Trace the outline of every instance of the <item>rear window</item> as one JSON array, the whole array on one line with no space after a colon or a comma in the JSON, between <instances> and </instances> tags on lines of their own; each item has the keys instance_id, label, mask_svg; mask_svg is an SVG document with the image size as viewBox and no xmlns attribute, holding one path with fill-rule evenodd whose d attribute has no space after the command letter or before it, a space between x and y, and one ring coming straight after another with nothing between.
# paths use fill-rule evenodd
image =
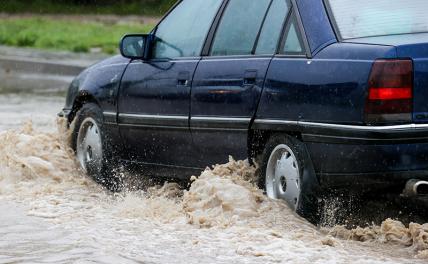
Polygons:
<instances>
[{"instance_id":1,"label":"rear window","mask_svg":"<svg viewBox=\"0 0 428 264\"><path fill-rule=\"evenodd\" d=\"M330 7L335 22L339 31L341 37L345 39L389 35L417 33L428 32L428 0L414 0L410 1L396 0L326 0Z\"/></svg>"}]
</instances>

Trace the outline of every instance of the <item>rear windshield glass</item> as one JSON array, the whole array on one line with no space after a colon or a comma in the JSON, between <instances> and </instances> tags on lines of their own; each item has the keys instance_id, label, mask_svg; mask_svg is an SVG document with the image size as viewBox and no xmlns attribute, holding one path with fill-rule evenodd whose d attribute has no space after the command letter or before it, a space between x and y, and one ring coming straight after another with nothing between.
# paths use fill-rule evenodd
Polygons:
<instances>
[{"instance_id":1,"label":"rear windshield glass","mask_svg":"<svg viewBox=\"0 0 428 264\"><path fill-rule=\"evenodd\" d=\"M340 34L343 39L402 34L428 32L428 0L412 0L410 1L396 0L327 0L333 14L333 18L337 25Z\"/></svg>"}]
</instances>

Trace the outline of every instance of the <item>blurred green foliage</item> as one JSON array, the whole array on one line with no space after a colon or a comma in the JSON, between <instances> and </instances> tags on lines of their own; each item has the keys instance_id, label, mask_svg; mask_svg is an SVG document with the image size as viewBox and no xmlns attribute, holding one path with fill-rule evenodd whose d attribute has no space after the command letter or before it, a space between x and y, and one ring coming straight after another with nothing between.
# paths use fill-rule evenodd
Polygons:
<instances>
[{"instance_id":1,"label":"blurred green foliage","mask_svg":"<svg viewBox=\"0 0 428 264\"><path fill-rule=\"evenodd\" d=\"M27 13L50 14L119 14L123 15L128 14L142 15L159 16L165 13L177 0L0 0L0 12L7 13Z\"/></svg>"},{"instance_id":2,"label":"blurred green foliage","mask_svg":"<svg viewBox=\"0 0 428 264\"><path fill-rule=\"evenodd\" d=\"M64 50L76 52L88 52L93 48L100 49L103 53L113 54L118 52L118 44L122 36L128 33L147 33L152 29L153 25L141 24L116 24L110 25L94 22L83 22L71 20L56 20L49 18L24 18L20 19L0 19L0 45L59 50Z\"/></svg>"}]
</instances>

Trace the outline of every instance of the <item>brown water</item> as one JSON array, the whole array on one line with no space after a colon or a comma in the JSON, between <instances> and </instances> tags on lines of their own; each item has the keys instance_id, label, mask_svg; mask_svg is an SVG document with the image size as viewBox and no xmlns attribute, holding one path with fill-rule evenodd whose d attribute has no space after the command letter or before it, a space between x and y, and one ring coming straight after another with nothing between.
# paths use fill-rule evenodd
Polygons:
<instances>
[{"instance_id":1,"label":"brown water","mask_svg":"<svg viewBox=\"0 0 428 264\"><path fill-rule=\"evenodd\" d=\"M228 164L216 166L194 178L188 191L182 189L177 183L167 183L162 186L145 186L144 190L131 191L114 195L108 192L80 173L71 154L63 143L62 133L57 133L55 115L60 107L62 99L29 98L0 96L3 111L0 115L0 215L0 263L22 262L31 263L268 263L428 263L428 226L415 224L406 227L401 223L388 219L379 226L350 230L340 227L318 229L291 212L283 202L268 199L251 182L254 177L254 168L249 166L247 162L230 160ZM20 109L32 109L30 114ZM144 175L138 175L145 182Z\"/></svg>"}]
</instances>

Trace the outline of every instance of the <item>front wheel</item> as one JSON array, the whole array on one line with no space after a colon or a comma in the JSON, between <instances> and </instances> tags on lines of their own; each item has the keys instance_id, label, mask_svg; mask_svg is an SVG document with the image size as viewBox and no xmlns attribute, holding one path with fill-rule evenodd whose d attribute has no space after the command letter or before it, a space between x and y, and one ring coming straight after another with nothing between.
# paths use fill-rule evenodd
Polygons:
<instances>
[{"instance_id":1,"label":"front wheel","mask_svg":"<svg viewBox=\"0 0 428 264\"><path fill-rule=\"evenodd\" d=\"M262 155L260 180L259 182L260 186L265 188L267 196L273 199L281 199L285 201L291 209L311 222L315 224L319 223L318 203L316 186L318 186L316 178L309 156L303 143L296 138L286 135L274 135L268 141Z\"/></svg>"},{"instance_id":2,"label":"front wheel","mask_svg":"<svg viewBox=\"0 0 428 264\"><path fill-rule=\"evenodd\" d=\"M76 152L76 156L82 170L86 174L91 177L97 182L103 185L112 191L119 191L121 186L120 177L114 173L115 166L113 162L113 152L103 129L103 115L101 109L95 104L89 103L86 104L77 112L73 134L73 146Z\"/></svg>"},{"instance_id":3,"label":"front wheel","mask_svg":"<svg viewBox=\"0 0 428 264\"><path fill-rule=\"evenodd\" d=\"M97 176L102 174L102 169L104 166L104 159L101 135L100 130L98 126L96 121L91 117L86 117L82 122L79 129L77 136L76 153L77 158L81 167L83 171L89 175Z\"/></svg>"}]
</instances>

